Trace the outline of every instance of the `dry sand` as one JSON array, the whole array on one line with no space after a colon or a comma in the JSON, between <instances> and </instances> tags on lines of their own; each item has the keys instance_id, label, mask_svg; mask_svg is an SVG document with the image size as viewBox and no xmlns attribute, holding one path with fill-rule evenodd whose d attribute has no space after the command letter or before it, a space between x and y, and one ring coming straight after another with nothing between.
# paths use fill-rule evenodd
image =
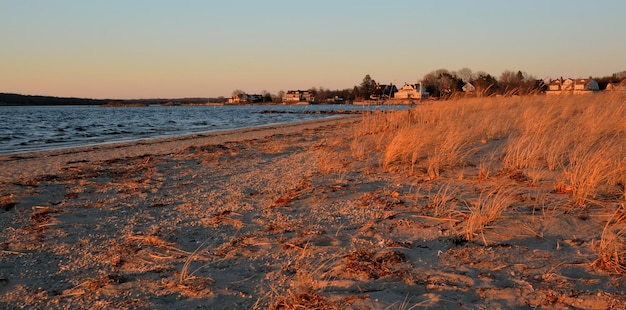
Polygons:
<instances>
[{"instance_id":1,"label":"dry sand","mask_svg":"<svg viewBox=\"0 0 626 310\"><path fill-rule=\"evenodd\" d=\"M539 308L623 309L626 305L623 277L598 271L590 265L597 255L592 248L611 212L600 208L573 208L567 195L546 191L541 201L529 201L523 192L543 190L528 185L529 181L514 175L495 176L491 181L513 183L518 194L511 208L475 241L467 243L458 233L464 215L432 217L433 196L454 179L455 191L473 192L479 169L471 167L434 181L408 178L382 170L377 159L357 160L350 154L351 129L361 118L344 117L327 120L149 141L0 157L0 308L83 308L232 309L265 308L284 309Z\"/></svg>"}]
</instances>

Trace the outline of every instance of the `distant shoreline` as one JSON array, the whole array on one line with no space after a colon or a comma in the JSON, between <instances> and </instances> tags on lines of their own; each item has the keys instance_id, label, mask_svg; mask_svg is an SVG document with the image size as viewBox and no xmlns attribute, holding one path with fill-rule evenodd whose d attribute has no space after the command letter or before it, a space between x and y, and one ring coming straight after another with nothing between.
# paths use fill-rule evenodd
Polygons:
<instances>
[{"instance_id":1,"label":"distant shoreline","mask_svg":"<svg viewBox=\"0 0 626 310\"><path fill-rule=\"evenodd\" d=\"M217 102L218 98L162 98L140 99L98 99L88 98L62 97L35 95L26 95L10 93L0 93L0 106L54 106L69 105L84 106L88 105L109 106L138 106L161 105L206 105L219 103L223 102Z\"/></svg>"}]
</instances>

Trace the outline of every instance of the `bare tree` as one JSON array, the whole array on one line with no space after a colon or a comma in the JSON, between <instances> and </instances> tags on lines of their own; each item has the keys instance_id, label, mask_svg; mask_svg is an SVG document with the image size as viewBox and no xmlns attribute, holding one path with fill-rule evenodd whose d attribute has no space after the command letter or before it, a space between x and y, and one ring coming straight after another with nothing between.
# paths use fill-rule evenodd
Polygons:
<instances>
[{"instance_id":1,"label":"bare tree","mask_svg":"<svg viewBox=\"0 0 626 310\"><path fill-rule=\"evenodd\" d=\"M266 90L263 90L261 93L261 94L263 98L263 102L271 102L273 101L272 96L270 92Z\"/></svg>"},{"instance_id":2,"label":"bare tree","mask_svg":"<svg viewBox=\"0 0 626 310\"><path fill-rule=\"evenodd\" d=\"M456 71L456 76L462 80L463 82L468 83L473 81L475 77L470 68L465 67Z\"/></svg>"},{"instance_id":3,"label":"bare tree","mask_svg":"<svg viewBox=\"0 0 626 310\"><path fill-rule=\"evenodd\" d=\"M282 102L285 95L285 91L281 90L279 90L275 97L273 101L277 103L278 103Z\"/></svg>"},{"instance_id":4,"label":"bare tree","mask_svg":"<svg viewBox=\"0 0 626 310\"><path fill-rule=\"evenodd\" d=\"M519 70L517 72L506 70L500 75L499 81L500 86L502 94L516 94L521 95L529 93L533 91L536 86L536 82L533 76Z\"/></svg>"},{"instance_id":5,"label":"bare tree","mask_svg":"<svg viewBox=\"0 0 626 310\"><path fill-rule=\"evenodd\" d=\"M321 85L317 91L316 98L321 101L324 101L329 98L328 97L329 90L328 89L324 89Z\"/></svg>"},{"instance_id":6,"label":"bare tree","mask_svg":"<svg viewBox=\"0 0 626 310\"><path fill-rule=\"evenodd\" d=\"M234 97L238 97L240 95L246 94L246 92L242 90L238 89L234 90L233 89L232 95L233 99Z\"/></svg>"},{"instance_id":7,"label":"bare tree","mask_svg":"<svg viewBox=\"0 0 626 310\"><path fill-rule=\"evenodd\" d=\"M463 84L461 80L456 76L456 74L445 69L440 69L429 73L424 76L422 80L424 86L428 92L432 95L436 97L447 97L460 90Z\"/></svg>"}]
</instances>

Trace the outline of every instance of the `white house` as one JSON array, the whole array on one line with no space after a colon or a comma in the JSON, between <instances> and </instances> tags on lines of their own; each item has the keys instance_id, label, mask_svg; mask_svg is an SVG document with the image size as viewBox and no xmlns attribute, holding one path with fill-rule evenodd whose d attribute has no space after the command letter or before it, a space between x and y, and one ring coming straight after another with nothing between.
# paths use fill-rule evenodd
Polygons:
<instances>
[{"instance_id":1,"label":"white house","mask_svg":"<svg viewBox=\"0 0 626 310\"><path fill-rule=\"evenodd\" d=\"M285 103L306 103L313 102L315 98L314 97L310 92L303 90L288 90L283 99L284 104Z\"/></svg>"},{"instance_id":2,"label":"white house","mask_svg":"<svg viewBox=\"0 0 626 310\"><path fill-rule=\"evenodd\" d=\"M399 90L394 94L394 98L397 99L418 99L427 98L429 93L425 91L421 84L408 84L404 83L406 84Z\"/></svg>"},{"instance_id":3,"label":"white house","mask_svg":"<svg viewBox=\"0 0 626 310\"><path fill-rule=\"evenodd\" d=\"M549 82L547 86L548 86L547 93L552 92L560 92L562 89L563 79L561 78L559 79L553 80Z\"/></svg>"}]
</instances>

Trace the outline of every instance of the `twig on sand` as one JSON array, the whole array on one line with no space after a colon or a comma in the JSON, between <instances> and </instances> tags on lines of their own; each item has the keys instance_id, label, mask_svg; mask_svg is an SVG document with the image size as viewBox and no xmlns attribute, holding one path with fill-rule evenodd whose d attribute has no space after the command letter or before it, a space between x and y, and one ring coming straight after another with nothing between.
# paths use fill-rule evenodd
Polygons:
<instances>
[{"instance_id":1,"label":"twig on sand","mask_svg":"<svg viewBox=\"0 0 626 310\"><path fill-rule=\"evenodd\" d=\"M454 219L450 218L441 218L428 216L416 215L412 215L412 217L425 219L439 221L457 222L461 222L461 220Z\"/></svg>"},{"instance_id":2,"label":"twig on sand","mask_svg":"<svg viewBox=\"0 0 626 310\"><path fill-rule=\"evenodd\" d=\"M27 253L23 253L14 251L6 250L2 250L0 251L4 254L11 254L21 256L27 255Z\"/></svg>"}]
</instances>

